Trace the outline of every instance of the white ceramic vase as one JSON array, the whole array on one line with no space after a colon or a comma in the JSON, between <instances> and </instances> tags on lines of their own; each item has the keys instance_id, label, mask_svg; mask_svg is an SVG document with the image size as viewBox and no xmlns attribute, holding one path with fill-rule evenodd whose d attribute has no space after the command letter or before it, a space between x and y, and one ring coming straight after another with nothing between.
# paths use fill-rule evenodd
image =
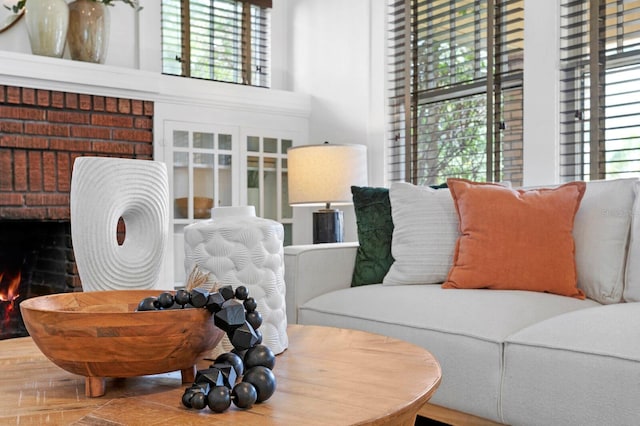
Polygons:
<instances>
[{"instance_id":1,"label":"white ceramic vase","mask_svg":"<svg viewBox=\"0 0 640 426\"><path fill-rule=\"evenodd\" d=\"M184 228L185 247L185 264L186 276L189 276L196 265L203 273L209 273L209 285L213 287L227 285L231 285L234 289L242 284L248 288L250 296L256 300L263 322L259 330L263 336L263 344L267 346L276 354L280 353L288 347L287 325L285 303L284 260L283 249L284 229L281 223L272 220L256 217L254 206L246 207L224 207L212 209L212 220L197 222Z\"/></svg>"},{"instance_id":2,"label":"white ceramic vase","mask_svg":"<svg viewBox=\"0 0 640 426\"><path fill-rule=\"evenodd\" d=\"M144 289L159 288L158 279L165 254L169 231L169 191L166 165L161 162L141 160L94 157L79 157L74 161L70 193L72 245L83 291L108 290ZM120 217L125 221L125 236L121 246L117 239L117 227Z\"/></svg>"},{"instance_id":3,"label":"white ceramic vase","mask_svg":"<svg viewBox=\"0 0 640 426\"><path fill-rule=\"evenodd\" d=\"M25 18L32 53L38 55L54 57L63 57L69 22L69 9L65 0L29 0L26 5Z\"/></svg>"}]
</instances>

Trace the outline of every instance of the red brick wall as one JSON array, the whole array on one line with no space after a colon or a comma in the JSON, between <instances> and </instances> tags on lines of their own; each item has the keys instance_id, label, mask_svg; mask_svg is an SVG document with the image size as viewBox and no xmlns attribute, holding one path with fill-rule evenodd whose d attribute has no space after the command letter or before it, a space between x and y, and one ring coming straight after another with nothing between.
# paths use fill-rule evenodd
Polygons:
<instances>
[{"instance_id":1,"label":"red brick wall","mask_svg":"<svg viewBox=\"0 0 640 426\"><path fill-rule=\"evenodd\" d=\"M89 155L144 159L153 159L153 102L147 101L8 86L0 86L0 219L69 220L69 196L72 166L76 157Z\"/></svg>"}]
</instances>

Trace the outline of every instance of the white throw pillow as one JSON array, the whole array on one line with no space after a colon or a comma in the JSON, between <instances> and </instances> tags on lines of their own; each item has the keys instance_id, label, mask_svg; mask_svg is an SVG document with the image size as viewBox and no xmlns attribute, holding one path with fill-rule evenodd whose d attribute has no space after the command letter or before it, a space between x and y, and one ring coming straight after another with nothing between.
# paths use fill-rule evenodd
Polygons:
<instances>
[{"instance_id":1,"label":"white throw pillow","mask_svg":"<svg viewBox=\"0 0 640 426\"><path fill-rule=\"evenodd\" d=\"M627 257L626 273L625 278L625 285L623 297L625 302L640 302L640 180L635 184L635 200L631 214L631 228L629 246Z\"/></svg>"},{"instance_id":2,"label":"white throw pillow","mask_svg":"<svg viewBox=\"0 0 640 426\"><path fill-rule=\"evenodd\" d=\"M448 189L435 190L425 186L417 186L407 183L393 183L389 189L392 217L394 225L391 250L394 261L383 281L383 285L426 284L439 284L445 280L452 265L455 246L459 233L459 222L452 197Z\"/></svg>"},{"instance_id":3,"label":"white throw pillow","mask_svg":"<svg viewBox=\"0 0 640 426\"><path fill-rule=\"evenodd\" d=\"M575 244L575 253L578 287L584 291L587 297L603 304L618 303L622 301L625 284L625 268L635 193L634 189L638 181L635 177L630 179L600 180L587 182L585 193L575 217L573 233Z\"/></svg>"},{"instance_id":4,"label":"white throw pillow","mask_svg":"<svg viewBox=\"0 0 640 426\"><path fill-rule=\"evenodd\" d=\"M576 262L578 287L584 291L587 297L604 304L622 302L624 285L625 267L631 220L631 213L635 197L634 190L637 180L633 178L604 181L588 181L586 191L575 217L573 234L576 248Z\"/></svg>"}]
</instances>

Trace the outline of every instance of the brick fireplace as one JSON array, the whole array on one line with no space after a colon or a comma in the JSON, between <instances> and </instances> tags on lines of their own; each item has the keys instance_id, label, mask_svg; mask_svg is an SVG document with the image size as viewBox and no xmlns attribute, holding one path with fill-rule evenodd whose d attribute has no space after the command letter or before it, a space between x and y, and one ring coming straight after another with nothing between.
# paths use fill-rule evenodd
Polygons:
<instances>
[{"instance_id":1,"label":"brick fireplace","mask_svg":"<svg viewBox=\"0 0 640 426\"><path fill-rule=\"evenodd\" d=\"M153 102L141 100L0 85L0 339L27 335L19 313L19 301L39 295L82 290L74 260L70 231L70 217L69 196L73 161L80 156L105 156L125 158L153 159ZM118 230L124 234L124 225Z\"/></svg>"}]
</instances>

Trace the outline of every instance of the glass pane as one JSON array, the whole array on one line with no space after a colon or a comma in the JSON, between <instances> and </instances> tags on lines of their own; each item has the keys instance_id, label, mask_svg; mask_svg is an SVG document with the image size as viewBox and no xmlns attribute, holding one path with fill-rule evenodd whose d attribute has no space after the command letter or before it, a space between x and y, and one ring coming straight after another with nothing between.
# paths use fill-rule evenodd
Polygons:
<instances>
[{"instance_id":1,"label":"glass pane","mask_svg":"<svg viewBox=\"0 0 640 426\"><path fill-rule=\"evenodd\" d=\"M282 158L281 161L281 163L283 171L288 169L288 159L286 158Z\"/></svg>"},{"instance_id":2,"label":"glass pane","mask_svg":"<svg viewBox=\"0 0 640 426\"><path fill-rule=\"evenodd\" d=\"M292 140L288 140L284 139L281 142L282 146L281 147L281 152L282 154L286 154L288 149L292 146Z\"/></svg>"},{"instance_id":3,"label":"glass pane","mask_svg":"<svg viewBox=\"0 0 640 426\"><path fill-rule=\"evenodd\" d=\"M286 246L292 245L292 224L283 224L284 230L284 240L283 245Z\"/></svg>"},{"instance_id":4,"label":"glass pane","mask_svg":"<svg viewBox=\"0 0 640 426\"><path fill-rule=\"evenodd\" d=\"M220 156L219 154L219 159L218 163L221 169L222 168L226 168L231 167L231 161L232 157L231 155L221 154Z\"/></svg>"},{"instance_id":5,"label":"glass pane","mask_svg":"<svg viewBox=\"0 0 640 426\"><path fill-rule=\"evenodd\" d=\"M277 139L271 138L264 138L264 152L267 153L276 153L278 152L277 147L277 143L278 143Z\"/></svg>"},{"instance_id":6,"label":"glass pane","mask_svg":"<svg viewBox=\"0 0 640 426\"><path fill-rule=\"evenodd\" d=\"M193 196L194 210L194 218L198 219L211 218L210 210L213 206L214 194L214 165L215 158L214 154L193 153L193 164L194 198Z\"/></svg>"},{"instance_id":7,"label":"glass pane","mask_svg":"<svg viewBox=\"0 0 640 426\"><path fill-rule=\"evenodd\" d=\"M274 159L265 158L264 177L264 208L262 217L276 220L278 219L277 210L277 194L278 190L277 179L277 173L275 168Z\"/></svg>"},{"instance_id":8,"label":"glass pane","mask_svg":"<svg viewBox=\"0 0 640 426\"><path fill-rule=\"evenodd\" d=\"M254 136L250 136L248 137L247 138L247 150L251 152L259 152L260 148L259 147L259 138Z\"/></svg>"},{"instance_id":9,"label":"glass pane","mask_svg":"<svg viewBox=\"0 0 640 426\"><path fill-rule=\"evenodd\" d=\"M218 180L219 184L218 189L218 199L217 206L232 206L232 165L231 161L232 157L231 155L219 155L218 165L219 163L218 176Z\"/></svg>"},{"instance_id":10,"label":"glass pane","mask_svg":"<svg viewBox=\"0 0 640 426\"><path fill-rule=\"evenodd\" d=\"M283 171L282 175L282 218L292 218L293 214L292 213L292 208L289 203L288 196L288 173Z\"/></svg>"},{"instance_id":11,"label":"glass pane","mask_svg":"<svg viewBox=\"0 0 640 426\"><path fill-rule=\"evenodd\" d=\"M207 133L195 132L193 133L194 143L194 147L197 148L214 149L214 135L211 133Z\"/></svg>"},{"instance_id":12,"label":"glass pane","mask_svg":"<svg viewBox=\"0 0 640 426\"><path fill-rule=\"evenodd\" d=\"M183 219L188 218L188 205L187 205L189 186L188 157L188 153L184 152L174 152L173 155L174 160L173 171L173 190L175 202L174 209L174 217L177 219Z\"/></svg>"},{"instance_id":13,"label":"glass pane","mask_svg":"<svg viewBox=\"0 0 640 426\"><path fill-rule=\"evenodd\" d=\"M260 215L260 186L259 163L259 157L249 156L251 157L247 157L247 205L253 205L256 211L256 215Z\"/></svg>"},{"instance_id":14,"label":"glass pane","mask_svg":"<svg viewBox=\"0 0 640 426\"><path fill-rule=\"evenodd\" d=\"M187 131L175 130L174 129L173 136L173 145L176 147L188 147L189 143L189 135Z\"/></svg>"},{"instance_id":15,"label":"glass pane","mask_svg":"<svg viewBox=\"0 0 640 426\"><path fill-rule=\"evenodd\" d=\"M219 134L218 137L219 149L224 150L231 150L232 148L232 136L227 134Z\"/></svg>"}]
</instances>

